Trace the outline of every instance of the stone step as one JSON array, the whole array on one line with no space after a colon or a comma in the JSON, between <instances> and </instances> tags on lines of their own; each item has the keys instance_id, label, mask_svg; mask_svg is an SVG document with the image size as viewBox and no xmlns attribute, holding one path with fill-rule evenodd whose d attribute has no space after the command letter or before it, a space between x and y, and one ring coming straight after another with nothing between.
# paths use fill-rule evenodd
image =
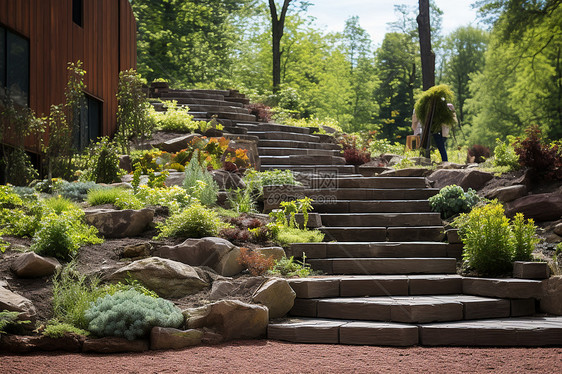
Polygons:
<instances>
[{"instance_id":1,"label":"stone step","mask_svg":"<svg viewBox=\"0 0 562 374\"><path fill-rule=\"evenodd\" d=\"M232 93L236 94L236 92L231 90L227 90L209 89L190 89L189 92L199 93L210 94L215 94L224 96L228 96Z\"/></svg>"},{"instance_id":2,"label":"stone step","mask_svg":"<svg viewBox=\"0 0 562 374\"><path fill-rule=\"evenodd\" d=\"M224 100L224 95L219 94L215 93L213 94L209 93L205 93L190 91L181 91L171 90L166 92L162 92L154 96L165 100L173 100L183 98L196 98L201 99L220 100Z\"/></svg>"},{"instance_id":3,"label":"stone step","mask_svg":"<svg viewBox=\"0 0 562 374\"><path fill-rule=\"evenodd\" d=\"M298 141L314 143L319 143L321 139L317 136L308 134L277 131L270 131L266 132L262 131L248 131L249 134L256 135L261 139L268 140L283 140Z\"/></svg>"},{"instance_id":4,"label":"stone step","mask_svg":"<svg viewBox=\"0 0 562 374\"><path fill-rule=\"evenodd\" d=\"M283 321L268 324L267 339L288 341L295 343L340 344L373 345L396 346L410 346L418 344L418 330L417 326L404 324L377 322L349 321L341 321L322 319L291 318Z\"/></svg>"},{"instance_id":5,"label":"stone step","mask_svg":"<svg viewBox=\"0 0 562 374\"><path fill-rule=\"evenodd\" d=\"M264 156L260 155L260 160L262 165L345 165L346 162L344 158L342 157L319 155L300 155L278 156Z\"/></svg>"},{"instance_id":6,"label":"stone step","mask_svg":"<svg viewBox=\"0 0 562 374\"><path fill-rule=\"evenodd\" d=\"M435 226L442 225L440 214L432 212L425 212L421 213L345 213L321 213L322 224L327 227L390 227Z\"/></svg>"},{"instance_id":7,"label":"stone step","mask_svg":"<svg viewBox=\"0 0 562 374\"><path fill-rule=\"evenodd\" d=\"M334 200L336 201L316 202L313 203L314 212L321 213L364 213L368 212L379 213L396 213L427 212L431 212L430 206L428 200L380 200L376 201L368 200Z\"/></svg>"},{"instance_id":8,"label":"stone step","mask_svg":"<svg viewBox=\"0 0 562 374\"><path fill-rule=\"evenodd\" d=\"M456 274L446 275L440 274L438 275L380 275L330 276L322 276L306 278L292 279L287 280L299 299L320 298L347 297L384 296L433 295L462 294L462 277Z\"/></svg>"},{"instance_id":9,"label":"stone step","mask_svg":"<svg viewBox=\"0 0 562 374\"><path fill-rule=\"evenodd\" d=\"M562 346L562 317L537 317L496 319L473 321L463 321L420 325L420 344L428 346L538 346L542 347L549 346Z\"/></svg>"},{"instance_id":10,"label":"stone step","mask_svg":"<svg viewBox=\"0 0 562 374\"><path fill-rule=\"evenodd\" d=\"M295 172L315 174L322 174L335 176L343 174L354 174L354 169L353 165L290 165L261 165L261 171L268 170L291 170Z\"/></svg>"},{"instance_id":11,"label":"stone step","mask_svg":"<svg viewBox=\"0 0 562 374\"><path fill-rule=\"evenodd\" d=\"M189 107L190 111L199 112L206 112L214 114L219 113L231 113L244 114L248 115L249 113L247 109L242 107L223 105L210 105L194 104L190 104ZM251 118L255 118L255 116L251 116Z\"/></svg>"},{"instance_id":12,"label":"stone step","mask_svg":"<svg viewBox=\"0 0 562 374\"><path fill-rule=\"evenodd\" d=\"M412 323L424 323L492 318L504 318L509 317L511 312L509 300L465 295L433 295L431 296L395 296L330 298L314 299L295 299L294 307L289 311L290 315L300 317L371 321L378 321Z\"/></svg>"},{"instance_id":13,"label":"stone step","mask_svg":"<svg viewBox=\"0 0 562 374\"><path fill-rule=\"evenodd\" d=\"M240 103L244 105L245 106L249 104L250 104L250 99L249 99L245 97L225 97L224 100L227 101L235 103Z\"/></svg>"},{"instance_id":14,"label":"stone step","mask_svg":"<svg viewBox=\"0 0 562 374\"><path fill-rule=\"evenodd\" d=\"M224 107L225 111L229 111L229 108L235 107L240 108L244 108L244 105L241 103L233 102L220 99L210 99L196 98L182 97L178 97L171 100L176 100L178 104L186 105L191 108L197 106L203 105L217 107ZM247 109L246 111L243 113L247 113Z\"/></svg>"},{"instance_id":15,"label":"stone step","mask_svg":"<svg viewBox=\"0 0 562 374\"><path fill-rule=\"evenodd\" d=\"M210 116L215 115L220 119L239 120L250 120L255 119L255 116L250 114L240 113L236 113L220 111L209 111Z\"/></svg>"},{"instance_id":16,"label":"stone step","mask_svg":"<svg viewBox=\"0 0 562 374\"><path fill-rule=\"evenodd\" d=\"M487 278L465 277L463 280L463 293L474 295L495 297L510 298L518 298L522 299L533 298L540 298L542 281L511 278Z\"/></svg>"},{"instance_id":17,"label":"stone step","mask_svg":"<svg viewBox=\"0 0 562 374\"><path fill-rule=\"evenodd\" d=\"M258 139L255 136L247 134L240 134L234 133L236 134L228 133L223 133L223 136L226 138L233 140L239 139L242 140L248 140L252 141L257 142Z\"/></svg>"},{"instance_id":18,"label":"stone step","mask_svg":"<svg viewBox=\"0 0 562 374\"><path fill-rule=\"evenodd\" d=\"M388 275L425 274L456 274L456 259L452 258L353 258L349 259L345 258L330 258L328 259L311 259L307 261L313 269L320 270L327 274L369 275L383 274Z\"/></svg>"},{"instance_id":19,"label":"stone step","mask_svg":"<svg viewBox=\"0 0 562 374\"><path fill-rule=\"evenodd\" d=\"M287 148L265 147L259 147L258 150L260 156L284 156L297 155L320 156L338 156L342 153L338 150L334 150L295 148Z\"/></svg>"},{"instance_id":20,"label":"stone step","mask_svg":"<svg viewBox=\"0 0 562 374\"><path fill-rule=\"evenodd\" d=\"M260 139L257 147L267 147L290 148L294 148L317 149L342 150L337 144L327 143L321 143L304 141L288 140L278 140Z\"/></svg>"},{"instance_id":21,"label":"stone step","mask_svg":"<svg viewBox=\"0 0 562 374\"><path fill-rule=\"evenodd\" d=\"M337 188L351 188L355 189L360 188L383 189L398 189L421 188L426 188L428 187L426 179L423 177L369 177L355 178L343 177L337 179ZM313 183L316 181L312 180L310 181Z\"/></svg>"},{"instance_id":22,"label":"stone step","mask_svg":"<svg viewBox=\"0 0 562 374\"><path fill-rule=\"evenodd\" d=\"M301 259L304 252L307 259L346 258L401 258L414 257L418 258L423 257L448 257L447 252L448 243L438 242L325 242L321 243L299 243L291 244L285 251L288 257L293 256Z\"/></svg>"},{"instance_id":23,"label":"stone step","mask_svg":"<svg viewBox=\"0 0 562 374\"><path fill-rule=\"evenodd\" d=\"M325 235L324 241L351 241L374 242L385 242L383 241L396 242L427 241L434 241L436 242L444 240L443 226L403 227L363 227L321 227L320 229Z\"/></svg>"},{"instance_id":24,"label":"stone step","mask_svg":"<svg viewBox=\"0 0 562 374\"><path fill-rule=\"evenodd\" d=\"M307 127L303 127L291 126L269 123L238 123L237 125L248 129L248 131L268 132L272 131L279 132L300 133L303 134L310 134L310 129Z\"/></svg>"}]
</instances>

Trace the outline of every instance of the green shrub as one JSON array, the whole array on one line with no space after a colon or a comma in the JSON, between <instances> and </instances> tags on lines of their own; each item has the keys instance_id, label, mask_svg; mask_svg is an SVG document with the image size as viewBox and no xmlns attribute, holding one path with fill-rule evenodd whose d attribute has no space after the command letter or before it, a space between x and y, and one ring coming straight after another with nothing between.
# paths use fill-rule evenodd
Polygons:
<instances>
[{"instance_id":1,"label":"green shrub","mask_svg":"<svg viewBox=\"0 0 562 374\"><path fill-rule=\"evenodd\" d=\"M209 236L217 236L220 230L226 226L220 219L216 212L205 207L198 202L194 202L190 206L183 210L174 213L163 223L158 223L157 226L161 233L155 238L172 237L176 237L199 238Z\"/></svg>"},{"instance_id":2,"label":"green shrub","mask_svg":"<svg viewBox=\"0 0 562 374\"><path fill-rule=\"evenodd\" d=\"M255 212L256 203L255 202L250 189L246 188L242 189L238 188L238 189L230 191L230 193L227 200L230 208L238 213L246 213Z\"/></svg>"},{"instance_id":3,"label":"green shrub","mask_svg":"<svg viewBox=\"0 0 562 374\"><path fill-rule=\"evenodd\" d=\"M166 112L160 112L152 111L151 114L155 120L157 129L162 131L179 132L192 132L199 128L198 121L193 121L193 116L189 112L189 108L186 106L178 106L176 101L163 101L164 105L166 108Z\"/></svg>"},{"instance_id":4,"label":"green shrub","mask_svg":"<svg viewBox=\"0 0 562 374\"><path fill-rule=\"evenodd\" d=\"M107 295L95 301L85 313L89 331L99 336L112 336L123 337L132 340L146 336L154 326L178 328L183 322L183 316L181 312L172 302L159 298L147 296L134 290L116 292L114 295Z\"/></svg>"},{"instance_id":5,"label":"green shrub","mask_svg":"<svg viewBox=\"0 0 562 374\"><path fill-rule=\"evenodd\" d=\"M289 257L291 258L284 257L279 260L276 260L274 266L268 273L272 275L278 275L286 277L292 277L296 276L301 277L307 277L314 274L314 272L306 262L306 257L303 252L303 261L301 262L294 259L294 256Z\"/></svg>"},{"instance_id":6,"label":"green shrub","mask_svg":"<svg viewBox=\"0 0 562 374\"><path fill-rule=\"evenodd\" d=\"M519 157L516 153L513 144L515 142L515 138L513 136L509 136L506 142L501 141L499 138L496 138L496 146L494 149L494 166L499 167L507 167L508 171L512 170L516 170L520 168L519 161Z\"/></svg>"},{"instance_id":7,"label":"green shrub","mask_svg":"<svg viewBox=\"0 0 562 374\"><path fill-rule=\"evenodd\" d=\"M0 235L10 235L23 237L28 236L32 236L39 228L43 212L43 205L37 200L37 196L33 195L29 199L20 197L11 186L0 186Z\"/></svg>"},{"instance_id":8,"label":"green shrub","mask_svg":"<svg viewBox=\"0 0 562 374\"><path fill-rule=\"evenodd\" d=\"M114 204L119 198L123 198L124 195L132 195L132 191L122 188L97 188L89 191L87 195L87 202L92 206L102 205L107 204Z\"/></svg>"},{"instance_id":9,"label":"green shrub","mask_svg":"<svg viewBox=\"0 0 562 374\"><path fill-rule=\"evenodd\" d=\"M6 310L2 310L0 313L0 334L4 334L8 332L8 331L13 332L18 332L18 330L21 330L22 325L31 323L27 320L23 321L19 320L19 312L10 311Z\"/></svg>"},{"instance_id":10,"label":"green shrub","mask_svg":"<svg viewBox=\"0 0 562 374\"><path fill-rule=\"evenodd\" d=\"M270 186L295 185L301 185L297 180L296 182L293 172L290 170L279 170L279 169L268 171L259 172L251 169L248 169L245 174L243 179L246 184L248 189L258 196L263 196L263 186Z\"/></svg>"},{"instance_id":11,"label":"green shrub","mask_svg":"<svg viewBox=\"0 0 562 374\"><path fill-rule=\"evenodd\" d=\"M462 214L454 220L453 225L459 228L459 234L464 245L463 259L469 267L484 275L493 275L502 274L510 271L512 266L511 261L518 259L528 260L537 242L536 229L531 219L525 223L523 216L518 214L512 222L505 216L503 206L495 200L493 203L475 208L469 213Z\"/></svg>"},{"instance_id":12,"label":"green shrub","mask_svg":"<svg viewBox=\"0 0 562 374\"><path fill-rule=\"evenodd\" d=\"M61 214L63 212L71 210L76 210L80 209L75 203L61 196L49 198L43 201L44 206L48 209L52 211L57 214Z\"/></svg>"},{"instance_id":13,"label":"green shrub","mask_svg":"<svg viewBox=\"0 0 562 374\"><path fill-rule=\"evenodd\" d=\"M285 246L294 243L303 243L322 242L324 238L324 234L317 230L304 230L296 228L290 227L284 227L280 230L279 230L275 238L280 244Z\"/></svg>"},{"instance_id":14,"label":"green shrub","mask_svg":"<svg viewBox=\"0 0 562 374\"><path fill-rule=\"evenodd\" d=\"M217 195L219 191L219 186L214 180L212 176L200 163L197 156L197 152L196 151L185 169L185 178L183 182L183 186L189 194L200 200L203 205L210 206L214 205L217 200Z\"/></svg>"},{"instance_id":15,"label":"green shrub","mask_svg":"<svg viewBox=\"0 0 562 374\"><path fill-rule=\"evenodd\" d=\"M52 320L47 324L42 332L42 334L48 337L55 338L60 338L69 333L75 334L77 335L88 336L89 332L85 330L76 327L70 324L66 323L62 323L55 320Z\"/></svg>"},{"instance_id":16,"label":"green shrub","mask_svg":"<svg viewBox=\"0 0 562 374\"><path fill-rule=\"evenodd\" d=\"M480 200L476 192L470 188L465 193L462 187L455 185L450 185L442 188L439 193L429 198L430 207L435 212L441 213L441 218L446 219L461 213L468 213Z\"/></svg>"},{"instance_id":17,"label":"green shrub","mask_svg":"<svg viewBox=\"0 0 562 374\"><path fill-rule=\"evenodd\" d=\"M151 188L147 186L140 186L135 196L146 205L156 205L168 207L170 211L176 211L185 208L194 202L194 198L184 189L178 186L166 187L157 187Z\"/></svg>"},{"instance_id":18,"label":"green shrub","mask_svg":"<svg viewBox=\"0 0 562 374\"><path fill-rule=\"evenodd\" d=\"M107 137L103 137L99 142L90 145L88 152L88 164L87 168L82 175L80 179L87 181L92 181L98 183L108 183L120 182L120 177L123 172L119 167L119 153L117 148Z\"/></svg>"}]
</instances>

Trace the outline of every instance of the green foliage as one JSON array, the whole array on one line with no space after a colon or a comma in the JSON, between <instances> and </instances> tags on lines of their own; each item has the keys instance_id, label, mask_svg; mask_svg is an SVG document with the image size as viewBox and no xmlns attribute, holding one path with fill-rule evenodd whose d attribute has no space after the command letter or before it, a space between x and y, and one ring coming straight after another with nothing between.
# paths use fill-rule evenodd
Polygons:
<instances>
[{"instance_id":1,"label":"green foliage","mask_svg":"<svg viewBox=\"0 0 562 374\"><path fill-rule=\"evenodd\" d=\"M83 220L84 213L81 209L63 211L60 215L53 213L49 213L42 217L40 227L34 235L31 249L41 255L55 257L64 260L69 260L74 256L81 245L102 243L104 241L97 237L97 229L84 223Z\"/></svg>"},{"instance_id":2,"label":"green foliage","mask_svg":"<svg viewBox=\"0 0 562 374\"><path fill-rule=\"evenodd\" d=\"M53 211L55 214L60 215L62 212L75 210L74 211L81 209L78 205L66 198L59 196L55 197L49 198L43 201L44 206L48 209Z\"/></svg>"},{"instance_id":3,"label":"green foliage","mask_svg":"<svg viewBox=\"0 0 562 374\"><path fill-rule=\"evenodd\" d=\"M238 189L230 191L227 201L231 209L232 209L238 213L246 213L255 212L256 204L254 198L250 189L246 188L242 189L238 188Z\"/></svg>"},{"instance_id":4,"label":"green foliage","mask_svg":"<svg viewBox=\"0 0 562 374\"><path fill-rule=\"evenodd\" d=\"M178 328L183 322L183 316L181 312L172 302L159 298L147 296L134 290L116 292L112 295L107 295L95 301L85 313L89 331L99 336L112 336L123 337L132 340L146 336L154 326Z\"/></svg>"},{"instance_id":5,"label":"green foliage","mask_svg":"<svg viewBox=\"0 0 562 374\"><path fill-rule=\"evenodd\" d=\"M290 170L281 170L277 169L273 170L260 172L250 169L246 171L243 179L248 189L252 191L252 193L258 196L263 196L263 186L300 185L300 182L296 181L293 172Z\"/></svg>"},{"instance_id":6,"label":"green foliage","mask_svg":"<svg viewBox=\"0 0 562 374\"><path fill-rule=\"evenodd\" d=\"M32 181L38 178L39 174L32 164L29 155L25 152L23 148L19 148L9 149L3 146L3 160L4 170L6 178L6 182L15 185L22 186L26 186Z\"/></svg>"},{"instance_id":7,"label":"green foliage","mask_svg":"<svg viewBox=\"0 0 562 374\"><path fill-rule=\"evenodd\" d=\"M317 230L307 230L290 227L285 227L279 231L276 236L276 239L281 245L286 246L293 243L305 243L322 242L324 238L324 234Z\"/></svg>"},{"instance_id":8,"label":"green foliage","mask_svg":"<svg viewBox=\"0 0 562 374\"><path fill-rule=\"evenodd\" d=\"M494 150L494 166L504 166L508 167L508 170L516 170L520 167L519 162L519 156L517 155L513 146L515 139L513 136L508 136L506 142L501 141L498 137L496 140L496 146Z\"/></svg>"},{"instance_id":9,"label":"green foliage","mask_svg":"<svg viewBox=\"0 0 562 374\"><path fill-rule=\"evenodd\" d=\"M128 195L132 198L132 191L122 188L97 188L89 191L87 195L87 202L92 206L102 205L107 204L114 204L119 199L127 200L123 199L124 195Z\"/></svg>"},{"instance_id":10,"label":"green foliage","mask_svg":"<svg viewBox=\"0 0 562 374\"><path fill-rule=\"evenodd\" d=\"M100 188L96 183L91 181L82 182L78 182L66 183L62 184L57 188L57 192L63 197L71 200L78 201L84 201L87 197L88 192L93 189Z\"/></svg>"},{"instance_id":11,"label":"green foliage","mask_svg":"<svg viewBox=\"0 0 562 374\"><path fill-rule=\"evenodd\" d=\"M19 320L19 312L3 310L0 313L0 335L5 333L9 330L16 329L21 326L25 324L29 324L31 322L28 320L24 320L26 321Z\"/></svg>"},{"instance_id":12,"label":"green foliage","mask_svg":"<svg viewBox=\"0 0 562 374\"><path fill-rule=\"evenodd\" d=\"M199 128L198 121L193 121L193 116L189 112L189 108L186 106L178 106L176 101L164 101L163 103L166 109L164 112L157 112L153 110L150 114L153 116L157 129L162 131L177 132L185 132L187 133L192 132Z\"/></svg>"},{"instance_id":13,"label":"green foliage","mask_svg":"<svg viewBox=\"0 0 562 374\"><path fill-rule=\"evenodd\" d=\"M172 237L199 238L209 236L217 236L221 228L225 227L216 213L197 202L193 202L190 206L183 210L172 213L170 217L163 223L158 223L157 226L161 233L155 238Z\"/></svg>"},{"instance_id":14,"label":"green foliage","mask_svg":"<svg viewBox=\"0 0 562 374\"><path fill-rule=\"evenodd\" d=\"M200 163L196 154L191 160L185 170L185 178L183 182L183 187L193 196L200 200L203 205L210 206L214 205L217 200L217 196L219 189L218 185L214 180L212 176Z\"/></svg>"},{"instance_id":15,"label":"green foliage","mask_svg":"<svg viewBox=\"0 0 562 374\"><path fill-rule=\"evenodd\" d=\"M194 197L193 197L184 189L178 186L166 187L157 187L151 188L147 186L140 186L135 196L140 201L145 205L156 205L168 207L171 212L175 212L187 207L192 203L198 202Z\"/></svg>"},{"instance_id":16,"label":"green foliage","mask_svg":"<svg viewBox=\"0 0 562 374\"><path fill-rule=\"evenodd\" d=\"M454 118L453 113L447 106L448 103L454 103L454 95L450 88L446 85L437 85L439 86L434 86L422 93L416 102L415 109L416 114L421 123L424 124L429 113L430 113L432 105L434 105L433 122L432 123L431 132L441 132L441 125L447 125L452 128L457 124Z\"/></svg>"},{"instance_id":17,"label":"green foliage","mask_svg":"<svg viewBox=\"0 0 562 374\"><path fill-rule=\"evenodd\" d=\"M307 277L314 274L314 271L311 269L309 264L306 264L306 257L303 252L303 262L294 259L294 256L289 257L291 258L284 257L279 260L276 260L274 265L272 269L268 273L272 275L282 276L287 277L292 277L296 276L301 277Z\"/></svg>"},{"instance_id":18,"label":"green foliage","mask_svg":"<svg viewBox=\"0 0 562 374\"><path fill-rule=\"evenodd\" d=\"M110 141L108 137L104 137L98 142L90 145L88 153L88 166L80 178L85 181L93 181L97 183L112 183L120 181L120 176L124 173L119 167L119 153L113 142Z\"/></svg>"},{"instance_id":19,"label":"green foliage","mask_svg":"<svg viewBox=\"0 0 562 374\"><path fill-rule=\"evenodd\" d=\"M535 125L525 129L527 136L525 139L517 139L515 146L515 152L519 157L519 161L521 165L532 169L537 173L549 179L562 179L562 155L559 147L559 143L550 144L543 139L539 126Z\"/></svg>"},{"instance_id":20,"label":"green foliage","mask_svg":"<svg viewBox=\"0 0 562 374\"><path fill-rule=\"evenodd\" d=\"M17 194L11 186L0 186L0 235L31 236L36 232L39 227L43 212L43 207L34 194L29 198L23 199Z\"/></svg>"},{"instance_id":21,"label":"green foliage","mask_svg":"<svg viewBox=\"0 0 562 374\"><path fill-rule=\"evenodd\" d=\"M119 83L117 97L119 103L118 107L117 118L118 127L115 139L121 147L123 153L130 154L130 147L129 142L132 141L136 144L142 144L151 134L154 127L154 123L149 113L149 104L142 86L143 82L135 70L132 69L119 72Z\"/></svg>"},{"instance_id":22,"label":"green foliage","mask_svg":"<svg viewBox=\"0 0 562 374\"><path fill-rule=\"evenodd\" d=\"M511 270L511 261L524 259L528 260L537 242L536 229L532 220L525 222L522 215L517 215L512 222L504 215L504 210L501 204L496 201L490 204L476 207L469 213L462 214L454 220L453 225L459 228L459 234L464 245L463 259L469 267L484 275L495 275L507 273Z\"/></svg>"},{"instance_id":23,"label":"green foliage","mask_svg":"<svg viewBox=\"0 0 562 374\"><path fill-rule=\"evenodd\" d=\"M284 125L302 127L309 127L321 129L325 126L335 130L338 132L342 133L343 131L338 121L334 119L330 118L319 119L318 117L312 117L299 119L295 118L290 118L290 117L283 120L282 122Z\"/></svg>"},{"instance_id":24,"label":"green foliage","mask_svg":"<svg viewBox=\"0 0 562 374\"><path fill-rule=\"evenodd\" d=\"M76 327L68 323L62 323L55 320L51 320L45 327L45 328L42 332L43 335L52 338L60 338L68 334L74 334L84 336L88 336L89 332L85 330Z\"/></svg>"},{"instance_id":25,"label":"green foliage","mask_svg":"<svg viewBox=\"0 0 562 374\"><path fill-rule=\"evenodd\" d=\"M470 188L465 192L462 187L455 185L450 185L442 188L439 193L433 196L428 199L432 210L441 213L441 218L446 219L452 217L460 213L468 213L480 200L476 192Z\"/></svg>"}]
</instances>

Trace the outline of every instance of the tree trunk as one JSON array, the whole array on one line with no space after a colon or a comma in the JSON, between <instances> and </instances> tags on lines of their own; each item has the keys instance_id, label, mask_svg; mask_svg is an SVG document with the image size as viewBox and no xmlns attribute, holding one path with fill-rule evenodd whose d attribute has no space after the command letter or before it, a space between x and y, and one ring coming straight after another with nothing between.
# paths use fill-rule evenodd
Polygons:
<instances>
[{"instance_id":1,"label":"tree trunk","mask_svg":"<svg viewBox=\"0 0 562 374\"><path fill-rule=\"evenodd\" d=\"M429 4L429 0L419 0L419 14L417 17L418 28L420 44L420 48L422 71L423 89L424 91L435 85L435 55L431 47L431 38Z\"/></svg>"},{"instance_id":2,"label":"tree trunk","mask_svg":"<svg viewBox=\"0 0 562 374\"><path fill-rule=\"evenodd\" d=\"M276 5L274 0L269 0L269 5L272 24L272 66L273 88L274 92L278 92L281 81L281 54L282 54L280 46L281 39L283 35L285 18L291 0L284 0L280 15L278 15Z\"/></svg>"}]
</instances>

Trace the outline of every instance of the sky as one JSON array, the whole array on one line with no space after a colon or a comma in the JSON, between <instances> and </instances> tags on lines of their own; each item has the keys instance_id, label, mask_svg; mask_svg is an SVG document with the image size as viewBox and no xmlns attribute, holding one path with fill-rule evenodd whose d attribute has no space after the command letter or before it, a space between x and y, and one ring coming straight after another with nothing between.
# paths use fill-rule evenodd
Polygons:
<instances>
[{"instance_id":1,"label":"sky","mask_svg":"<svg viewBox=\"0 0 562 374\"><path fill-rule=\"evenodd\" d=\"M317 19L316 23L328 31L342 32L345 24L345 20L352 16L358 15L360 24L369 34L377 47L381 45L385 33L389 31L387 24L398 19L394 12L394 5L404 4L418 8L418 0L312 0L313 5L309 7L308 13ZM470 24L476 27L476 11L470 7L476 0L435 0L436 5L443 11L442 22L443 36L460 26L466 26Z\"/></svg>"}]
</instances>

